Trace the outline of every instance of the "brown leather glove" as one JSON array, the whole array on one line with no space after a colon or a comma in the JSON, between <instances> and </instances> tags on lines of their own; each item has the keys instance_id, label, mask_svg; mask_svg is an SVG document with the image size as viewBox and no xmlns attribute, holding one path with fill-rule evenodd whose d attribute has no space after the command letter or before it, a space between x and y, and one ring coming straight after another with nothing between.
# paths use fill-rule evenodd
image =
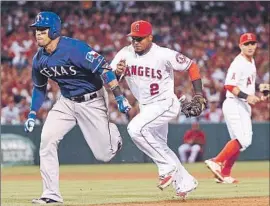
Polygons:
<instances>
[{"instance_id":1,"label":"brown leather glove","mask_svg":"<svg viewBox=\"0 0 270 206\"><path fill-rule=\"evenodd\" d=\"M262 92L264 96L269 98L270 96L270 84L260 84L259 87L260 92Z\"/></svg>"},{"instance_id":2,"label":"brown leather glove","mask_svg":"<svg viewBox=\"0 0 270 206\"><path fill-rule=\"evenodd\" d=\"M207 103L207 100L201 95L197 94L195 95L194 95L189 106L190 108L190 115L193 116L199 116L206 107Z\"/></svg>"}]
</instances>

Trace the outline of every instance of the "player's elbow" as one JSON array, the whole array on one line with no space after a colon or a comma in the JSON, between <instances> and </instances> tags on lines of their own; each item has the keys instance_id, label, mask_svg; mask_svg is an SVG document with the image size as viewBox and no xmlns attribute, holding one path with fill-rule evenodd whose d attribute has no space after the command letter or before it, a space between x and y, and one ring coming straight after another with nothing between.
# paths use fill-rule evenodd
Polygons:
<instances>
[{"instance_id":1,"label":"player's elbow","mask_svg":"<svg viewBox=\"0 0 270 206\"><path fill-rule=\"evenodd\" d=\"M197 65L196 63L195 65L194 61L190 66L188 70L189 78L190 76L191 81L195 81L196 80L201 79L201 77L199 69Z\"/></svg>"},{"instance_id":2,"label":"player's elbow","mask_svg":"<svg viewBox=\"0 0 270 206\"><path fill-rule=\"evenodd\" d=\"M108 85L115 83L118 84L116 76L114 72L110 70L109 71L105 71L101 74L101 78L102 78L104 83Z\"/></svg>"},{"instance_id":3,"label":"player's elbow","mask_svg":"<svg viewBox=\"0 0 270 206\"><path fill-rule=\"evenodd\" d=\"M232 92L235 87L234 85L226 85L225 84L224 89L229 91Z\"/></svg>"}]
</instances>

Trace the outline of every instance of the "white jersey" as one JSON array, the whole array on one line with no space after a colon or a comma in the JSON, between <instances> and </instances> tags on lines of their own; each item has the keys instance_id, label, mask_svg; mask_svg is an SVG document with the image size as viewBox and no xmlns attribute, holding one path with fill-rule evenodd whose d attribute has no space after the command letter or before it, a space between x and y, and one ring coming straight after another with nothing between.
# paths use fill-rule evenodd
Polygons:
<instances>
[{"instance_id":1,"label":"white jersey","mask_svg":"<svg viewBox=\"0 0 270 206\"><path fill-rule=\"evenodd\" d=\"M112 70L116 70L117 63L121 60L126 60L125 78L130 89L134 96L139 102L141 104L147 104L174 96L174 75L173 70L183 71L188 69L192 62L190 59L182 54L170 49L159 46L152 42L152 46L148 52L144 55L140 55L136 54L132 45L127 46L121 49L117 54L111 63Z\"/></svg>"},{"instance_id":2,"label":"white jersey","mask_svg":"<svg viewBox=\"0 0 270 206\"><path fill-rule=\"evenodd\" d=\"M240 90L245 93L249 95L254 95L255 93L256 68L255 63L253 57L251 62L246 59L245 57L240 54L239 55L235 57L228 70L227 77L226 75L225 85L230 85L239 87ZM231 92L227 90L226 95L226 97L235 97Z\"/></svg>"}]
</instances>

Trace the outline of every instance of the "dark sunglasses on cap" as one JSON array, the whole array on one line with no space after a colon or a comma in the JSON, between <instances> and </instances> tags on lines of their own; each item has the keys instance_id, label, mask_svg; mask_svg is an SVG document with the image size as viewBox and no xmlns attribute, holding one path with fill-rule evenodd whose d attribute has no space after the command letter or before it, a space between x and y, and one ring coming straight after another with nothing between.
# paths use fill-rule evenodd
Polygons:
<instances>
[{"instance_id":1,"label":"dark sunglasses on cap","mask_svg":"<svg viewBox=\"0 0 270 206\"><path fill-rule=\"evenodd\" d=\"M248 46L249 44L254 45L257 43L254 41L250 41L252 42L247 42L242 45Z\"/></svg>"},{"instance_id":2,"label":"dark sunglasses on cap","mask_svg":"<svg viewBox=\"0 0 270 206\"><path fill-rule=\"evenodd\" d=\"M132 37L132 41L140 42L147 37Z\"/></svg>"}]
</instances>

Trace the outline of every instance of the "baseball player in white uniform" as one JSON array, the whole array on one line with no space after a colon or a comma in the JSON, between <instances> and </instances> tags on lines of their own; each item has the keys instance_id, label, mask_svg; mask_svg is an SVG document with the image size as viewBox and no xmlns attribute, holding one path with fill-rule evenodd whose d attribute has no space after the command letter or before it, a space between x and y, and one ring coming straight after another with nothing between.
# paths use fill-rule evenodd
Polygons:
<instances>
[{"instance_id":1,"label":"baseball player in white uniform","mask_svg":"<svg viewBox=\"0 0 270 206\"><path fill-rule=\"evenodd\" d=\"M227 126L231 139L225 146L221 152L214 158L205 161L207 166L215 176L217 182L230 184L239 182L235 178L231 177L231 170L241 151L243 151L251 145L252 141L252 132L251 109L250 105L254 105L258 102L267 99L263 96L258 98L255 93L256 68L253 56L256 50L257 44L256 36L252 33L244 33L240 38L239 45L241 52L233 61L229 67L225 82L226 95L226 99L223 104L223 108L222 108Z\"/></svg>"},{"instance_id":2,"label":"baseball player in white uniform","mask_svg":"<svg viewBox=\"0 0 270 206\"><path fill-rule=\"evenodd\" d=\"M139 149L149 156L155 162L158 167L159 177L160 181L158 187L162 190L172 183L177 195L183 198L190 192L197 187L197 181L181 164L175 153L169 148L167 144L168 122L177 117L180 110L180 104L174 92L174 77L173 70L184 71L189 71L195 92L190 112L190 116L198 116L204 108L204 99L202 96L202 84L198 68L191 60L184 55L170 49L161 47L152 42L153 38L152 33L152 26L149 22L140 20L135 22L131 25L131 32L128 36L132 37L132 43L119 51L111 63L111 65L117 76L124 76L131 91L139 103L140 109L140 113L132 119L128 126L128 132L133 141Z\"/></svg>"}]
</instances>

